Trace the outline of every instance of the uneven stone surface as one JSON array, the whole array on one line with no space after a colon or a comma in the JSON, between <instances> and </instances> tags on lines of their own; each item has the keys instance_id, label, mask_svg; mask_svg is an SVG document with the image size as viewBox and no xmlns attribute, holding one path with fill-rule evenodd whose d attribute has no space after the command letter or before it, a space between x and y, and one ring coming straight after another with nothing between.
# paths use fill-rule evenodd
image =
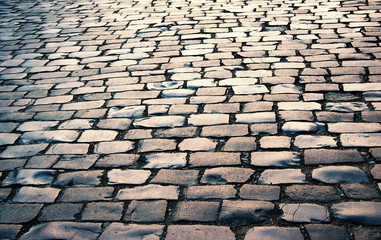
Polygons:
<instances>
[{"instance_id":1,"label":"uneven stone surface","mask_svg":"<svg viewBox=\"0 0 381 240\"><path fill-rule=\"evenodd\" d=\"M362 1L326 0L270 0L256 1L234 0L155 0L98 0L88 1L0 0L0 239L224 239L295 239L316 240L327 239L350 240L381 238L380 205L381 191L381 2L377 0Z\"/></svg>"}]
</instances>

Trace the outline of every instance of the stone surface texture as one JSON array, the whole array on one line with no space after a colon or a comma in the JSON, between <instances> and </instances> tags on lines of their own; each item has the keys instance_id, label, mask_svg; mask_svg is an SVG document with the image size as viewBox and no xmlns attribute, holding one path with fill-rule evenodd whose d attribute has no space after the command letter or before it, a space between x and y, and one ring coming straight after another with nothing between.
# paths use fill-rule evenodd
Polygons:
<instances>
[{"instance_id":1,"label":"stone surface texture","mask_svg":"<svg viewBox=\"0 0 381 240\"><path fill-rule=\"evenodd\" d=\"M350 240L381 239L381 0L375 0L116 0L0 0L0 239L74 239L231 240L272 239L315 240L327 239Z\"/></svg>"}]
</instances>

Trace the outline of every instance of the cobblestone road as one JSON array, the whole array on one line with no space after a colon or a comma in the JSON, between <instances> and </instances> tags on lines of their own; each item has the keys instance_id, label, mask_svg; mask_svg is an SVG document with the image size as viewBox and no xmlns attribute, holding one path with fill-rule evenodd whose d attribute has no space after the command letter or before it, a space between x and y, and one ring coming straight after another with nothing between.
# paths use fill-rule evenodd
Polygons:
<instances>
[{"instance_id":1,"label":"cobblestone road","mask_svg":"<svg viewBox=\"0 0 381 240\"><path fill-rule=\"evenodd\" d=\"M381 239L381 47L381 1L377 0L172 0L92 0L6 1L0 3L0 239L191 239L262 240L273 239L312 240Z\"/></svg>"}]
</instances>

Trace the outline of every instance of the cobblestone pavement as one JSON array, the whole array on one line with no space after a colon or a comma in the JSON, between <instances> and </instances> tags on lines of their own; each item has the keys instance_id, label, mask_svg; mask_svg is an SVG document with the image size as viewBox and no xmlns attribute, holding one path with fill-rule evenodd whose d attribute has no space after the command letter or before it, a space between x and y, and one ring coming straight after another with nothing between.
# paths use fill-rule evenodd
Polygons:
<instances>
[{"instance_id":1,"label":"cobblestone pavement","mask_svg":"<svg viewBox=\"0 0 381 240\"><path fill-rule=\"evenodd\" d=\"M1 239L193 239L260 240L275 239L310 240L339 239L381 239L381 45L381 0L156 0L37 0L5 1L0 2L0 233Z\"/></svg>"}]
</instances>

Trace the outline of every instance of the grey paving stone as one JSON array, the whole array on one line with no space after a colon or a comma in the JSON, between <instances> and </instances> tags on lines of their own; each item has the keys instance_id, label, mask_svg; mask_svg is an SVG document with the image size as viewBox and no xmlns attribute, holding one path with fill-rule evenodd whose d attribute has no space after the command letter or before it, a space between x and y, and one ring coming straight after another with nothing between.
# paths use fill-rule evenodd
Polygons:
<instances>
[{"instance_id":1,"label":"grey paving stone","mask_svg":"<svg viewBox=\"0 0 381 240\"><path fill-rule=\"evenodd\" d=\"M133 240L144 239L144 238L149 239L159 239L163 233L163 226L159 225L145 225L129 224L117 223L113 222L102 233L99 238L100 240L113 239L129 239Z\"/></svg>"},{"instance_id":2,"label":"grey paving stone","mask_svg":"<svg viewBox=\"0 0 381 240\"><path fill-rule=\"evenodd\" d=\"M337 226L328 224L307 224L309 225L305 225L305 227L309 235L312 240L319 239L329 238L347 240L345 239L349 239L349 237L345 227L341 226Z\"/></svg>"},{"instance_id":3,"label":"grey paving stone","mask_svg":"<svg viewBox=\"0 0 381 240\"><path fill-rule=\"evenodd\" d=\"M321 167L313 170L312 173L312 178L315 180L322 182L331 184L344 183L361 183L368 182L368 179L365 173L360 169L356 167L346 166L328 166L324 167Z\"/></svg>"},{"instance_id":4,"label":"grey paving stone","mask_svg":"<svg viewBox=\"0 0 381 240\"><path fill-rule=\"evenodd\" d=\"M233 185L217 185L219 186L213 185L205 185L201 186L192 186L188 187L185 191L185 195L186 199L197 199L201 200L212 199L226 199L235 198L237 191L238 190L234 189Z\"/></svg>"},{"instance_id":5,"label":"grey paving stone","mask_svg":"<svg viewBox=\"0 0 381 240\"><path fill-rule=\"evenodd\" d=\"M56 131L39 131L27 132L22 135L20 139L20 141L24 144L37 143L41 143L62 142L74 142L77 138L79 136L79 132L72 130L58 130Z\"/></svg>"},{"instance_id":6,"label":"grey paving stone","mask_svg":"<svg viewBox=\"0 0 381 240\"><path fill-rule=\"evenodd\" d=\"M24 145L19 145L9 146L0 154L0 158L17 158L24 157L33 156L43 151L44 150L48 147L48 144L44 144L46 143L42 144L38 144Z\"/></svg>"},{"instance_id":7,"label":"grey paving stone","mask_svg":"<svg viewBox=\"0 0 381 240\"><path fill-rule=\"evenodd\" d=\"M30 169L21 169L19 170L15 170L9 173L7 177L3 180L2 185L2 186L17 185L46 185L51 183L53 179L56 172L56 171L52 170Z\"/></svg>"},{"instance_id":8,"label":"grey paving stone","mask_svg":"<svg viewBox=\"0 0 381 240\"><path fill-rule=\"evenodd\" d=\"M300 228L292 227L280 227L266 226L263 226L259 227L255 227L251 229L246 233L245 240L251 240L258 239L269 240L284 239L288 239L303 240L304 238L302 234L299 229Z\"/></svg>"},{"instance_id":9,"label":"grey paving stone","mask_svg":"<svg viewBox=\"0 0 381 240\"><path fill-rule=\"evenodd\" d=\"M379 220L381 216L380 203L376 202L344 202L342 203L335 204L331 207L334 214L334 217L341 221L357 224L366 225L381 225Z\"/></svg>"},{"instance_id":10,"label":"grey paving stone","mask_svg":"<svg viewBox=\"0 0 381 240\"><path fill-rule=\"evenodd\" d=\"M154 184L150 184L150 185L134 187L135 188L125 188L120 190L114 200L154 200L158 199L171 200L177 200L178 198L179 191L179 187L170 185L166 186L163 186Z\"/></svg>"},{"instance_id":11,"label":"grey paving stone","mask_svg":"<svg viewBox=\"0 0 381 240\"><path fill-rule=\"evenodd\" d=\"M274 210L274 204L270 202L260 201L240 200L242 201L223 200L222 206L219 220L223 223L236 226L247 225L265 221L270 217Z\"/></svg>"},{"instance_id":12,"label":"grey paving stone","mask_svg":"<svg viewBox=\"0 0 381 240\"><path fill-rule=\"evenodd\" d=\"M0 235L5 239L15 239L20 230L21 230L22 226L23 225L7 224L0 224Z\"/></svg>"},{"instance_id":13,"label":"grey paving stone","mask_svg":"<svg viewBox=\"0 0 381 240\"><path fill-rule=\"evenodd\" d=\"M327 209L323 206L322 206L315 204L308 204L303 203L299 204L281 204L280 207L281 211L282 209L283 214L280 219L287 221L288 222L301 222L314 223L329 222L330 220L329 213Z\"/></svg>"},{"instance_id":14,"label":"grey paving stone","mask_svg":"<svg viewBox=\"0 0 381 240\"><path fill-rule=\"evenodd\" d=\"M251 155L251 164L255 166L270 166L283 167L296 166L300 165L300 156L301 155L296 152L281 151L277 152L267 152L263 151L265 152L252 152Z\"/></svg>"},{"instance_id":15,"label":"grey paving stone","mask_svg":"<svg viewBox=\"0 0 381 240\"><path fill-rule=\"evenodd\" d=\"M129 151L133 149L134 147L134 143L130 141L113 141L111 142L101 142L95 145L94 149L94 153L101 154L120 153L124 153Z\"/></svg>"},{"instance_id":16,"label":"grey paving stone","mask_svg":"<svg viewBox=\"0 0 381 240\"><path fill-rule=\"evenodd\" d=\"M187 170L167 169L161 169L156 175L150 182L151 183L164 184L185 185L185 186L190 185L196 185L197 183L198 176L199 172L198 170Z\"/></svg>"},{"instance_id":17,"label":"grey paving stone","mask_svg":"<svg viewBox=\"0 0 381 240\"><path fill-rule=\"evenodd\" d=\"M48 223L42 223L32 227L29 231L21 236L20 239L92 239L96 240L101 231L101 223L84 223L62 222L50 222Z\"/></svg>"},{"instance_id":18,"label":"grey paving stone","mask_svg":"<svg viewBox=\"0 0 381 240\"><path fill-rule=\"evenodd\" d=\"M213 184L217 184L236 183L240 183L245 182L250 178L253 173L254 175L254 170L246 168L230 167L220 167L216 168L206 169L204 173L202 178L200 179L200 183Z\"/></svg>"},{"instance_id":19,"label":"grey paving stone","mask_svg":"<svg viewBox=\"0 0 381 240\"><path fill-rule=\"evenodd\" d=\"M255 200L269 201L278 200L280 199L280 187L278 186L269 186L259 185L245 184L240 188L239 195L242 199Z\"/></svg>"},{"instance_id":20,"label":"grey paving stone","mask_svg":"<svg viewBox=\"0 0 381 240\"><path fill-rule=\"evenodd\" d=\"M216 166L235 165L239 165L240 163L240 155L239 153L235 153L209 152L199 152L195 153L191 153L189 159L189 164L191 167L210 166Z\"/></svg>"},{"instance_id":21,"label":"grey paving stone","mask_svg":"<svg viewBox=\"0 0 381 240\"><path fill-rule=\"evenodd\" d=\"M84 155L63 155L60 159L56 164L54 164L53 168L60 169L87 169L91 167L98 160L99 156L99 155L92 154Z\"/></svg>"},{"instance_id":22,"label":"grey paving stone","mask_svg":"<svg viewBox=\"0 0 381 240\"><path fill-rule=\"evenodd\" d=\"M270 169L264 171L258 181L261 184L269 184L273 185L278 184L282 184L301 183L306 183L306 176L298 169L292 169L274 170L270 170Z\"/></svg>"},{"instance_id":23,"label":"grey paving stone","mask_svg":"<svg viewBox=\"0 0 381 240\"><path fill-rule=\"evenodd\" d=\"M18 203L50 203L54 202L58 195L60 191L60 189L54 188L48 188L26 187L22 187L15 196L12 200L13 202Z\"/></svg>"},{"instance_id":24,"label":"grey paving stone","mask_svg":"<svg viewBox=\"0 0 381 240\"><path fill-rule=\"evenodd\" d=\"M36 217L38 214L43 205L41 204L13 204L5 203L0 205L1 206L0 211L0 223L23 223L28 222Z\"/></svg>"},{"instance_id":25,"label":"grey paving stone","mask_svg":"<svg viewBox=\"0 0 381 240\"><path fill-rule=\"evenodd\" d=\"M153 117L140 119L135 120L133 124L133 125L137 126L146 127L178 127L183 126L185 119L183 116L157 116Z\"/></svg>"},{"instance_id":26,"label":"grey paving stone","mask_svg":"<svg viewBox=\"0 0 381 240\"><path fill-rule=\"evenodd\" d=\"M94 170L90 171L79 171L60 173L57 177L57 178L52 185L60 187L71 186L93 186L100 185L101 181L100 180L103 174L103 170Z\"/></svg>"},{"instance_id":27,"label":"grey paving stone","mask_svg":"<svg viewBox=\"0 0 381 240\"><path fill-rule=\"evenodd\" d=\"M83 204L61 203L49 205L44 207L41 214L38 219L40 221L62 221L67 220L65 221L73 220L75 219L75 215L79 214L83 207Z\"/></svg>"},{"instance_id":28,"label":"grey paving stone","mask_svg":"<svg viewBox=\"0 0 381 240\"><path fill-rule=\"evenodd\" d=\"M195 225L170 225L168 228L168 232L165 239L168 240L174 240L180 238L186 240L196 239L205 240L215 238L227 240L231 240L235 239L235 235L228 227L222 226L215 226Z\"/></svg>"},{"instance_id":29,"label":"grey paving stone","mask_svg":"<svg viewBox=\"0 0 381 240\"><path fill-rule=\"evenodd\" d=\"M312 149L310 150L305 150L304 153L304 163L309 165L314 164L328 164L341 163L350 162L354 163L359 162L363 162L364 160L360 153L356 150L350 149L346 150L342 150L320 149Z\"/></svg>"},{"instance_id":30,"label":"grey paving stone","mask_svg":"<svg viewBox=\"0 0 381 240\"><path fill-rule=\"evenodd\" d=\"M123 218L124 221L141 222L164 222L167 207L167 203L165 200L149 201L137 201L133 200L128 206L128 208Z\"/></svg>"},{"instance_id":31,"label":"grey paving stone","mask_svg":"<svg viewBox=\"0 0 381 240\"><path fill-rule=\"evenodd\" d=\"M311 201L324 202L337 201L341 199L339 194L337 190L332 186L327 186L305 185L296 185L296 184L286 188L285 193L289 198L295 201L301 201L306 202Z\"/></svg>"},{"instance_id":32,"label":"grey paving stone","mask_svg":"<svg viewBox=\"0 0 381 240\"><path fill-rule=\"evenodd\" d=\"M84 209L82 213L81 219L87 221L117 221L121 219L123 208L123 203L119 202L95 202L93 203L88 203Z\"/></svg>"},{"instance_id":33,"label":"grey paving stone","mask_svg":"<svg viewBox=\"0 0 381 240\"><path fill-rule=\"evenodd\" d=\"M173 221L190 221L203 222L214 221L217 219L218 211L220 206L220 202L192 201L182 201L177 203L177 207L174 214L173 219Z\"/></svg>"},{"instance_id":34,"label":"grey paving stone","mask_svg":"<svg viewBox=\"0 0 381 240\"><path fill-rule=\"evenodd\" d=\"M115 190L111 187L95 187L97 188L91 187L76 187L72 188L68 188L64 189L60 198L60 202L83 202L98 201L102 201L111 200L112 196L112 192Z\"/></svg>"},{"instance_id":35,"label":"grey paving stone","mask_svg":"<svg viewBox=\"0 0 381 240\"><path fill-rule=\"evenodd\" d=\"M148 170L138 170L130 169L132 170L126 169L128 170L116 169L111 169L113 170L109 171L107 175L109 182L110 185L115 184L132 184L137 185L144 184L151 174L152 173Z\"/></svg>"}]
</instances>

